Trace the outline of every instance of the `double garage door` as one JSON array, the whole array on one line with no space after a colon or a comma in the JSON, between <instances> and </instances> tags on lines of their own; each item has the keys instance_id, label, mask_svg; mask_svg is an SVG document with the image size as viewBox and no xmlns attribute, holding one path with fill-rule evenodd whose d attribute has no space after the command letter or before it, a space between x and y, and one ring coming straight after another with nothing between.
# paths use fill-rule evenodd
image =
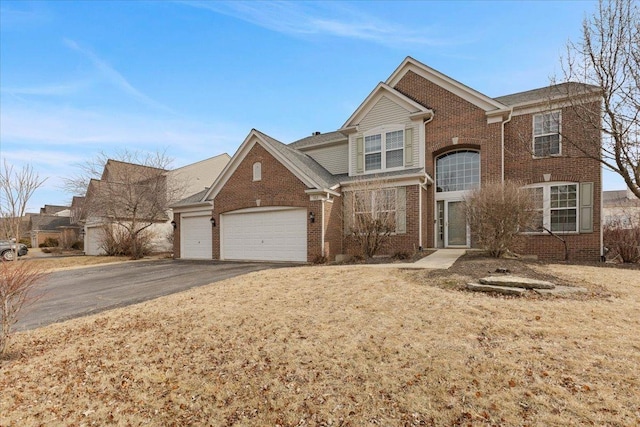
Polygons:
<instances>
[{"instance_id":1,"label":"double garage door","mask_svg":"<svg viewBox=\"0 0 640 427\"><path fill-rule=\"evenodd\" d=\"M232 212L221 215L221 259L230 260L288 261L307 262L307 209L291 208L284 208L278 209L266 208Z\"/></svg>"}]
</instances>

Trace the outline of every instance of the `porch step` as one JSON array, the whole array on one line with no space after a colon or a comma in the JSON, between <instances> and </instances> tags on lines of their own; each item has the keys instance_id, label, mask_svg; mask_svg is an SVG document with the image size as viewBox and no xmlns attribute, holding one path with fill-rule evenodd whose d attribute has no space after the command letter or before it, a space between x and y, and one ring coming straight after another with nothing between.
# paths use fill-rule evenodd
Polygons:
<instances>
[{"instance_id":1,"label":"porch step","mask_svg":"<svg viewBox=\"0 0 640 427\"><path fill-rule=\"evenodd\" d=\"M480 284L486 285L510 287L528 289L555 289L555 284L551 282L515 276L491 276L479 279Z\"/></svg>"},{"instance_id":2,"label":"porch step","mask_svg":"<svg viewBox=\"0 0 640 427\"><path fill-rule=\"evenodd\" d=\"M468 290L482 292L491 292L498 293L506 295L512 295L521 296L526 293L527 289L519 287L512 287L500 285L490 285L474 283L469 283L465 286Z\"/></svg>"}]
</instances>

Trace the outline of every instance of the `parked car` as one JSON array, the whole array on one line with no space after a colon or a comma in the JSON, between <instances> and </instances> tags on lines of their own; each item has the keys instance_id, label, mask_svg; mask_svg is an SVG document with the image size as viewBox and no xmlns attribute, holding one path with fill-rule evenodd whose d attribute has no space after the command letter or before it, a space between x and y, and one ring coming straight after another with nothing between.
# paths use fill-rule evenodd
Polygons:
<instances>
[{"instance_id":1,"label":"parked car","mask_svg":"<svg viewBox=\"0 0 640 427\"><path fill-rule=\"evenodd\" d=\"M26 245L22 244L18 244L18 245L14 242L6 240L0 240L0 256L3 261L10 261L14 259L14 254L17 250L18 257L26 255L28 253L28 249Z\"/></svg>"}]
</instances>

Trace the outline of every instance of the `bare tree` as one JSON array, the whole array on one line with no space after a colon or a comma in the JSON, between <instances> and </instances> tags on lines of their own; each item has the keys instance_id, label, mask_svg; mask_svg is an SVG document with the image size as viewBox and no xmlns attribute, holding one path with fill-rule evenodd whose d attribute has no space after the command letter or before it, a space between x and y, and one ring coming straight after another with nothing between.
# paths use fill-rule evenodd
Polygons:
<instances>
[{"instance_id":1,"label":"bare tree","mask_svg":"<svg viewBox=\"0 0 640 427\"><path fill-rule=\"evenodd\" d=\"M38 299L42 295L36 293L37 286L45 276L45 272L38 263L30 262L22 262L18 263L10 262L0 262L0 355L6 351L8 343L13 327L17 321L21 310Z\"/></svg>"},{"instance_id":2,"label":"bare tree","mask_svg":"<svg viewBox=\"0 0 640 427\"><path fill-rule=\"evenodd\" d=\"M13 260L17 262L0 262L0 355L5 352L10 334L20 312L24 306L36 298L34 291L44 274L35 264L22 262L17 263L18 257L15 252L18 248L22 230L21 224L28 203L33 194L46 180L39 177L30 165L26 165L21 170L17 170L5 160L1 166L0 173L0 212L2 219L4 237L16 239Z\"/></svg>"},{"instance_id":3,"label":"bare tree","mask_svg":"<svg viewBox=\"0 0 640 427\"><path fill-rule=\"evenodd\" d=\"M2 224L2 229L3 237L9 239L15 239L16 243L20 242L22 231L22 224L28 203L36 190L42 186L46 179L41 179L38 174L34 171L31 165L26 165L18 170L5 159L0 167L0 213ZM18 259L15 255L13 259Z\"/></svg>"},{"instance_id":4,"label":"bare tree","mask_svg":"<svg viewBox=\"0 0 640 427\"><path fill-rule=\"evenodd\" d=\"M472 190L465 198L465 204L467 216L474 239L493 257L500 257L512 249L522 231L533 230L540 216L536 210L535 201L528 189L522 187L519 183L511 181L503 182L489 182L484 184L479 188Z\"/></svg>"},{"instance_id":5,"label":"bare tree","mask_svg":"<svg viewBox=\"0 0 640 427\"><path fill-rule=\"evenodd\" d=\"M345 227L347 234L356 244L359 248L363 257L370 258L380 252L389 241L390 237L396 230L396 190L392 188L385 188L384 181L363 181L355 184L344 194L345 200L344 215Z\"/></svg>"},{"instance_id":6,"label":"bare tree","mask_svg":"<svg viewBox=\"0 0 640 427\"><path fill-rule=\"evenodd\" d=\"M146 153L126 151L118 154L117 160L110 158L104 153L79 166L80 173L65 182L66 189L73 192L84 187L86 194L82 209L85 221L89 220L102 223L105 237L103 244L112 247L114 238L119 241L117 247L124 248L125 254L135 259L142 257L146 251L150 234L148 230L153 224L166 222L168 218L167 213L169 205L182 197L182 185L167 178L168 167L171 161L163 152Z\"/></svg>"},{"instance_id":7,"label":"bare tree","mask_svg":"<svg viewBox=\"0 0 640 427\"><path fill-rule=\"evenodd\" d=\"M583 83L601 88L603 116L593 115L593 109L584 99L590 90L583 85L569 84L560 85L555 88L569 96L568 109L578 117L584 131L573 138L566 138L563 132L563 143L568 143L577 148L584 156L597 160L621 176L628 187L636 196L640 197L640 13L638 3L634 0L600 0L596 13L592 17L584 19L581 40L568 43L566 57L561 58L563 80ZM601 134L604 138L600 153Z\"/></svg>"}]
</instances>

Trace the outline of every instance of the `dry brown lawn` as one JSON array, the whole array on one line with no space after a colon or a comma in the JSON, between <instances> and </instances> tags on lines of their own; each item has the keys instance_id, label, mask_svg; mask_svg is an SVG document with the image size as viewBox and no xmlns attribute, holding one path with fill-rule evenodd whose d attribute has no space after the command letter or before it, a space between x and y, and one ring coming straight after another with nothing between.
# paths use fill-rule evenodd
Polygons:
<instances>
[{"instance_id":1,"label":"dry brown lawn","mask_svg":"<svg viewBox=\"0 0 640 427\"><path fill-rule=\"evenodd\" d=\"M582 266L531 265L529 271L590 289L590 295L577 298L509 298L463 292L450 285L468 280L464 268L445 273L361 267L303 267L258 272L153 301L14 335L10 356L0 363L0 426L111 425L196 426L361 426L374 425L637 426L640 420L640 271Z\"/></svg>"},{"instance_id":2,"label":"dry brown lawn","mask_svg":"<svg viewBox=\"0 0 640 427\"><path fill-rule=\"evenodd\" d=\"M122 262L134 262L129 257L119 256L96 256L73 255L69 256L61 256L37 257L19 260L19 262L24 262L35 263L44 270L51 271L89 267L98 265ZM143 258L142 260L159 259L169 257L165 254L158 254Z\"/></svg>"}]
</instances>

